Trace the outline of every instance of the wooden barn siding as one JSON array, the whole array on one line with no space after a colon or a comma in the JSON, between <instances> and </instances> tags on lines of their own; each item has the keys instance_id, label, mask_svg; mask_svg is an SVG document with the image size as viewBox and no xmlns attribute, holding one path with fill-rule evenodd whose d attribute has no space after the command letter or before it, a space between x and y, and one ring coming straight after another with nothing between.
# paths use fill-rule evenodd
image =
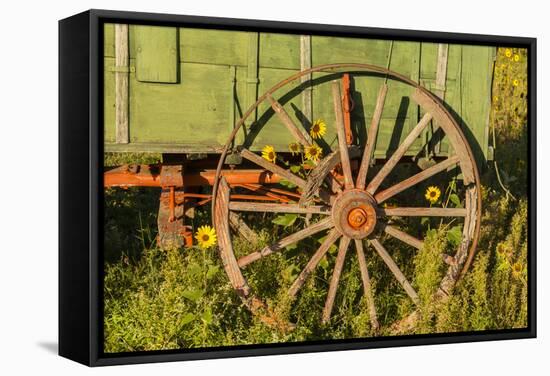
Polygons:
<instances>
[{"instance_id":1,"label":"wooden barn siding","mask_svg":"<svg viewBox=\"0 0 550 376\"><path fill-rule=\"evenodd\" d=\"M120 151L183 152L216 151L224 144L231 129L231 116L235 123L251 103L249 71L250 33L215 30L204 30L180 28L178 32L179 48L178 83L154 83L137 81L135 72L130 72L130 143L126 145L114 145L114 73L106 69L114 64L114 37L112 25L105 25L105 134L106 150ZM449 45L445 99L449 106L455 110L469 130L465 132L471 141L477 140L479 152L487 154L486 121L490 103L491 66L494 48L474 46ZM276 83L300 70L300 36L294 35L260 33L258 45L258 77L257 94L260 95ZM312 66L329 63L356 62L386 66L390 49L390 41L312 36ZM418 120L417 107L409 101L410 88L403 84L389 79L389 90L375 150L375 157L384 158L403 140ZM393 45L390 68L416 79L429 88L434 88L438 44L395 41ZM354 101L356 106L352 127L362 142L366 136L366 128L373 111L378 91L384 77L355 77ZM259 107L253 149L258 150L265 144L273 144L277 150L285 151L288 143L293 141L282 123L275 117L269 118L269 126L263 126L263 115L271 107L266 103ZM335 147L334 116L329 84L313 88L313 119L322 118L330 125L324 140L331 146ZM301 95L283 103L290 116L298 123L310 124L299 113L302 104ZM130 67L136 64L136 26L130 26ZM429 134L422 134L408 154L416 154ZM235 75L235 109L231 109L232 76ZM441 155L448 153L449 145L444 141L441 146ZM324 75L314 74L313 80ZM276 93L276 99L285 93Z\"/></svg>"}]
</instances>

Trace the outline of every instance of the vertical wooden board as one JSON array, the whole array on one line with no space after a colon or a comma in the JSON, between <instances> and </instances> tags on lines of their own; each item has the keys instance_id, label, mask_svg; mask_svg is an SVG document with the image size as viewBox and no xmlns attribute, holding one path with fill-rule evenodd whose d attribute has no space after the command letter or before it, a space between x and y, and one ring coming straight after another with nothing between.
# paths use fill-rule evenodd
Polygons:
<instances>
[{"instance_id":1,"label":"vertical wooden board","mask_svg":"<svg viewBox=\"0 0 550 376\"><path fill-rule=\"evenodd\" d=\"M486 159L488 146L488 122L491 103L491 90L492 68L494 47L476 46L465 45L462 49L462 89L463 97L461 115L463 122L463 130L468 141L478 162L482 162Z\"/></svg>"},{"instance_id":2,"label":"vertical wooden board","mask_svg":"<svg viewBox=\"0 0 550 376\"><path fill-rule=\"evenodd\" d=\"M115 45L114 28L114 24L104 24L104 57L114 57L115 55Z\"/></svg>"},{"instance_id":3,"label":"vertical wooden board","mask_svg":"<svg viewBox=\"0 0 550 376\"><path fill-rule=\"evenodd\" d=\"M160 26L134 26L134 37L136 68L136 77L138 81L145 82L174 83L178 82L178 33L177 28Z\"/></svg>"},{"instance_id":4,"label":"vertical wooden board","mask_svg":"<svg viewBox=\"0 0 550 376\"><path fill-rule=\"evenodd\" d=\"M195 145L202 147L206 150L220 146L226 142L229 134L228 123L229 110L228 105L230 92L229 87L229 70L227 66L183 63L180 67L182 74L189 78L176 85L170 85L155 83L145 83L136 80L134 73L130 77L131 142L138 143L165 143Z\"/></svg>"},{"instance_id":5,"label":"vertical wooden board","mask_svg":"<svg viewBox=\"0 0 550 376\"><path fill-rule=\"evenodd\" d=\"M247 52L249 38L247 32L219 30L186 28L179 28L180 58L182 62L188 62L212 64L243 66L247 65ZM186 79L183 75L181 79Z\"/></svg>"},{"instance_id":6,"label":"vertical wooden board","mask_svg":"<svg viewBox=\"0 0 550 376\"><path fill-rule=\"evenodd\" d=\"M447 75L446 85L445 102L448 108L453 112L460 117L461 115L462 99L461 73L462 67L462 46L458 45L449 45ZM444 137L440 145L440 156L445 156L452 152L450 148L449 140ZM456 119L460 124L460 118Z\"/></svg>"},{"instance_id":7,"label":"vertical wooden board","mask_svg":"<svg viewBox=\"0 0 550 376\"><path fill-rule=\"evenodd\" d=\"M279 34L269 33L260 33L260 38L259 61L261 67L284 69L300 69L300 36L298 35Z\"/></svg>"},{"instance_id":8,"label":"vertical wooden board","mask_svg":"<svg viewBox=\"0 0 550 376\"><path fill-rule=\"evenodd\" d=\"M247 77L248 71L247 67L240 67L236 67L236 73L235 98L235 107L234 118L232 119L232 126L230 127L231 131L233 128L243 115L247 111L249 107L247 96L248 96L248 89ZM240 145L244 143L246 138L249 133L250 123L246 123L235 136L235 144Z\"/></svg>"},{"instance_id":9,"label":"vertical wooden board","mask_svg":"<svg viewBox=\"0 0 550 376\"><path fill-rule=\"evenodd\" d=\"M114 57L107 57L103 59L105 68L103 73L104 79L104 92L103 96L104 104L103 102L104 114L104 143L115 143L115 81L114 72L107 68L115 65L115 61Z\"/></svg>"},{"instance_id":10,"label":"vertical wooden board","mask_svg":"<svg viewBox=\"0 0 550 376\"><path fill-rule=\"evenodd\" d=\"M427 43L423 42L421 50L421 59L420 74L421 82L429 82L430 86L434 81L436 77L437 59L438 43Z\"/></svg>"}]
</instances>

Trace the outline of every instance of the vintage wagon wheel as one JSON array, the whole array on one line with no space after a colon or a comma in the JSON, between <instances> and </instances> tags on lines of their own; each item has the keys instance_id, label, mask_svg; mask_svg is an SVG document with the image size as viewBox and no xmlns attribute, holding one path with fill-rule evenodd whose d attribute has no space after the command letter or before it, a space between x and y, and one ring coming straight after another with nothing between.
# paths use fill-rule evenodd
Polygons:
<instances>
[{"instance_id":1,"label":"vintage wagon wheel","mask_svg":"<svg viewBox=\"0 0 550 376\"><path fill-rule=\"evenodd\" d=\"M219 247L223 265L232 285L248 308L268 322L277 321L266 313L270 311L261 298L254 295L243 273L247 266L273 253L283 251L287 246L319 233L326 232L327 236L290 287L288 294L294 298L332 245L339 241L338 251L322 315L323 322L327 322L330 318L348 247L354 243L372 327L376 330L379 325L365 255L365 244L380 257L414 303L419 303L419 298L413 286L381 242L381 234L386 234L416 248L422 248L423 242L387 222L391 217L454 217L463 219L462 239L453 256L446 256L447 270L436 293L438 299L448 295L459 278L467 270L475 252L479 230L481 207L479 177L473 154L459 126L437 97L407 77L380 67L363 64L334 64L315 67L298 73L272 87L251 106L236 125L221 155L213 188L213 221L218 234ZM339 78L331 81L338 142L338 148L319 161L305 179L287 169L267 160L243 147L237 150L243 158L272 173L266 178L266 184L277 177L289 181L298 187L298 193L278 190L279 203L266 203L231 200L232 190L236 189L229 175L222 176L221 167L240 127L262 102L267 101L295 139L305 147L311 146L310 136L298 127L272 94L304 76L315 72L332 73L338 78L348 74L381 74L411 86L411 98L422 108L422 118L371 179L367 180L372 154L388 88L385 82L380 88L365 144L358 148L347 145ZM233 212L259 212L301 213L323 217L313 223L306 221L306 227L262 249L239 258L235 256L229 224ZM391 197L454 166L460 168L464 185L464 207L400 207L386 208L382 204ZM384 189L380 185L396 166L413 143L432 120L445 134L453 150L452 155L428 168ZM334 172L337 166L343 176L341 185L335 178ZM350 159L358 157L358 167L353 171ZM288 197L298 201L289 203Z\"/></svg>"}]
</instances>

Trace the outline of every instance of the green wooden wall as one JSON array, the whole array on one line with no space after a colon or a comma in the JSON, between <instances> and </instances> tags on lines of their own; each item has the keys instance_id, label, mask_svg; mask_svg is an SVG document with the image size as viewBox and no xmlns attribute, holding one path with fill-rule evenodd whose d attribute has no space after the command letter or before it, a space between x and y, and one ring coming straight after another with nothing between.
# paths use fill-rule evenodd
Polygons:
<instances>
[{"instance_id":1,"label":"green wooden wall","mask_svg":"<svg viewBox=\"0 0 550 376\"><path fill-rule=\"evenodd\" d=\"M115 103L114 62L115 50L114 25L106 24L104 34L104 135L106 151L182 152L215 152L223 146L234 124L259 95L281 80L300 70L300 36L294 35L129 25L130 72L129 77L129 144L115 144ZM445 100L460 122L476 154L487 157L488 152L488 120L494 47L449 45ZM389 68L420 82L430 90L435 84L438 44L362 39L312 36L311 41L311 65L354 62L386 66L391 46L391 62ZM375 158L383 158L392 152L417 122L420 116L418 106L409 101L410 87L399 82L388 80L389 89L375 151ZM356 105L352 117L352 126L360 141L364 141L376 99L383 77L355 76L353 98ZM286 151L291 138L283 124L274 115L265 120L270 108L266 102L257 111L257 120L252 131L255 135L252 148L258 150L267 144L274 145L277 150ZM332 98L329 83L314 86L312 93L313 119L323 118L329 126L325 141L328 146L336 147ZM283 104L286 109L299 125L302 105L301 95L297 95ZM432 130L428 129L409 150L410 155L418 153ZM442 156L450 151L444 139L439 148ZM246 128L239 136L240 143L251 130ZM314 74L313 79L321 79L324 74ZM286 95L286 89L274 96Z\"/></svg>"}]
</instances>

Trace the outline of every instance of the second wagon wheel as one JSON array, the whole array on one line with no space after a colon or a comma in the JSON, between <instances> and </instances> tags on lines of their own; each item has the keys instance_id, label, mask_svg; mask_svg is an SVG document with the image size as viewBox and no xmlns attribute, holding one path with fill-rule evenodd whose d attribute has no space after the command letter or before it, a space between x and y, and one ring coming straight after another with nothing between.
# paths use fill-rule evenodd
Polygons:
<instances>
[{"instance_id":1,"label":"second wagon wheel","mask_svg":"<svg viewBox=\"0 0 550 376\"><path fill-rule=\"evenodd\" d=\"M399 228L400 219L436 217L461 223L462 233L454 254L442 255L441 262L447 267L435 296L442 297L447 296L459 278L467 269L473 257L477 243L481 208L479 178L473 154L458 124L437 97L407 77L380 67L362 64L335 64L315 67L298 73L272 87L243 115L231 135L219 160L213 194L213 221L218 234L219 247L224 267L232 285L248 308L268 322L277 321L267 313L272 311L261 296L256 296L247 282L247 270L251 264L260 262L274 253L285 252L287 247L315 236L325 236L287 289L291 300L296 298L323 258L338 244L333 270L328 284L321 321L329 322L346 257L357 257L364 293L367 303L371 324L375 331L379 328L376 301L370 280L380 277L369 272L365 256L368 251L381 259L386 267L386 273L391 273L414 304L419 302L414 276L407 276L392 256L392 250L384 244L384 239L394 238L416 249L423 248L423 241L418 234L412 235ZM367 121L366 142L350 146L349 122L345 120L341 87L343 79L361 75L381 75L408 88L412 101L421 108L419 119L406 136L401 138L379 168L373 166L373 155L388 89L387 80L380 85L371 119ZM268 149L262 156L242 146L235 149L248 163L266 172L263 185L248 185L234 184L231 174L222 174L222 165L229 150L236 142L235 136L244 123L265 101L274 111L269 115L285 125L289 133L315 163L308 171L300 173L275 159ZM277 99L291 92L301 76L315 74L321 79L311 81L312 85L327 85L323 93L330 93L331 108L334 112L336 135L333 150L328 149L323 158L316 158L320 151L302 125L294 121ZM229 224L231 216L242 212L265 213L296 213L304 215L303 228L282 236L271 244L245 255L236 254ZM386 202L401 192L424 183L436 175L457 167L464 182L460 191L460 205L437 207L427 204L423 206L387 206ZM450 146L447 155L421 171L401 177L397 182L387 185L388 177L395 175L400 161L428 127L437 127ZM239 199L238 192L244 189L267 192L272 202ZM285 181L287 187L274 187L273 183ZM276 279L278 275L266 275L261 278ZM269 127L271 122L265 121L262 127Z\"/></svg>"}]
</instances>

